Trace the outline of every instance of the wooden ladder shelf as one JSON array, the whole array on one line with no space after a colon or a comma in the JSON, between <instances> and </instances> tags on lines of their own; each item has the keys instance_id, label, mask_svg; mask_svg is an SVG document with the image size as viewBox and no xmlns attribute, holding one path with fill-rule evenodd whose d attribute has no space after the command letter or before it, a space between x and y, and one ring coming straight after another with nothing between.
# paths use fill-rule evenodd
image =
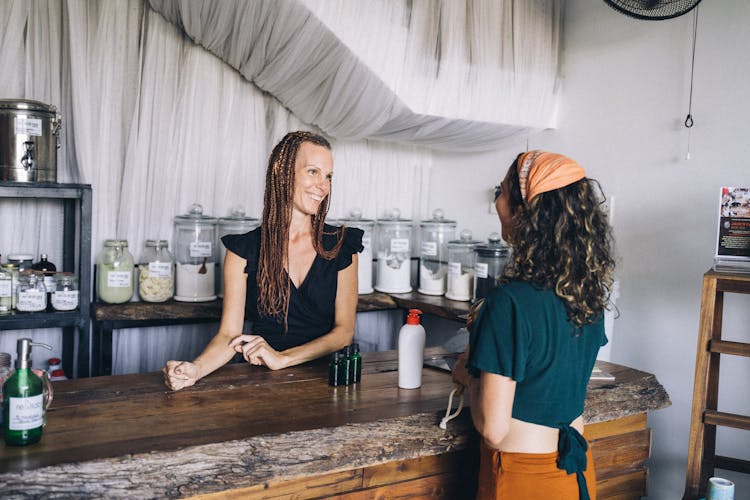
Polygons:
<instances>
[{"instance_id":1,"label":"wooden ladder shelf","mask_svg":"<svg viewBox=\"0 0 750 500\"><path fill-rule=\"evenodd\" d=\"M750 474L750 461L746 460L716 455L716 427L721 426L750 430L750 416L739 415L718 411L717 407L718 399L720 354L726 354L750 357L750 343L727 341L721 338L724 293L739 293L750 294L750 275L743 275L710 271L704 274L702 290L702 300L697 348L688 458L685 489L683 500L695 500L705 495L708 478L713 476L715 467Z\"/></svg>"}]
</instances>

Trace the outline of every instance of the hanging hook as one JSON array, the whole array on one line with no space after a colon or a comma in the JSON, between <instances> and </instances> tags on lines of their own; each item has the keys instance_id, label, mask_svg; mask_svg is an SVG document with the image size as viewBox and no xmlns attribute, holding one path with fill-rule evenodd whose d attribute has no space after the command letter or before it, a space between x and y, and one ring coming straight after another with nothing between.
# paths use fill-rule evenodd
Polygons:
<instances>
[{"instance_id":1,"label":"hanging hook","mask_svg":"<svg viewBox=\"0 0 750 500\"><path fill-rule=\"evenodd\" d=\"M694 122L691 114L689 112L685 120L684 125L686 128L690 128L693 126Z\"/></svg>"}]
</instances>

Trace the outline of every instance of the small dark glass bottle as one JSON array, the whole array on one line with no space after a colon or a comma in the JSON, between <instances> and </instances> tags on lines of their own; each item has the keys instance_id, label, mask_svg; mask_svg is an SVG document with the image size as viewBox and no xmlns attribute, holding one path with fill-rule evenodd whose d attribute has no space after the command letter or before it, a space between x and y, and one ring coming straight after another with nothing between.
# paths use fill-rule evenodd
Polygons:
<instances>
[{"instance_id":1,"label":"small dark glass bottle","mask_svg":"<svg viewBox=\"0 0 750 500\"><path fill-rule=\"evenodd\" d=\"M348 385L352 382L352 378L350 356L350 347L348 346L339 351L340 379L340 385Z\"/></svg>"},{"instance_id":2,"label":"small dark glass bottle","mask_svg":"<svg viewBox=\"0 0 750 500\"><path fill-rule=\"evenodd\" d=\"M329 362L329 378L328 382L330 386L334 386L335 387L341 384L340 366L339 357L339 352L335 352L330 355Z\"/></svg>"},{"instance_id":3,"label":"small dark glass bottle","mask_svg":"<svg viewBox=\"0 0 750 500\"><path fill-rule=\"evenodd\" d=\"M57 270L56 265L48 261L48 254L42 253L38 262L32 264L31 269L42 272L44 276L44 282L47 292L47 310L53 310L51 298L52 292L56 286L54 275Z\"/></svg>"},{"instance_id":4,"label":"small dark glass bottle","mask_svg":"<svg viewBox=\"0 0 750 500\"><path fill-rule=\"evenodd\" d=\"M351 383L357 383L361 381L362 357L360 352L358 343L351 344L350 367L351 374L350 379Z\"/></svg>"}]
</instances>

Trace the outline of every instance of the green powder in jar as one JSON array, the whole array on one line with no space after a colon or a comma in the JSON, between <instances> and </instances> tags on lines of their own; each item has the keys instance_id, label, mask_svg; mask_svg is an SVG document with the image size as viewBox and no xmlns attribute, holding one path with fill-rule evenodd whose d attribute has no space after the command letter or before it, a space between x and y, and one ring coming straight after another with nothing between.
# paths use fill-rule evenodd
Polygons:
<instances>
[{"instance_id":1,"label":"green powder in jar","mask_svg":"<svg viewBox=\"0 0 750 500\"><path fill-rule=\"evenodd\" d=\"M134 290L134 274L132 265L121 265L103 264L98 264L97 279L97 292L99 299L107 303L116 304L127 302L132 298Z\"/></svg>"}]
</instances>

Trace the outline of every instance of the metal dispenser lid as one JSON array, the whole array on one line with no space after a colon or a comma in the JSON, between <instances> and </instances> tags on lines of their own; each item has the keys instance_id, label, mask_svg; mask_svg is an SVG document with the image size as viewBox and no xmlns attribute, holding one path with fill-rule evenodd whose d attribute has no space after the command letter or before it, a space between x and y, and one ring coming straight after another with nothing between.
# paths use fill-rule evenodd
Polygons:
<instances>
[{"instance_id":1,"label":"metal dispenser lid","mask_svg":"<svg viewBox=\"0 0 750 500\"><path fill-rule=\"evenodd\" d=\"M488 237L488 243L486 244L477 245L475 248L476 253L484 257L507 257L510 253L510 249L502 240L501 236L497 233L491 233Z\"/></svg>"},{"instance_id":2,"label":"metal dispenser lid","mask_svg":"<svg viewBox=\"0 0 750 500\"><path fill-rule=\"evenodd\" d=\"M39 101L19 99L0 99L0 109L10 109L24 111L22 110L35 111L39 111L56 113L57 109L54 105L50 105Z\"/></svg>"}]
</instances>

